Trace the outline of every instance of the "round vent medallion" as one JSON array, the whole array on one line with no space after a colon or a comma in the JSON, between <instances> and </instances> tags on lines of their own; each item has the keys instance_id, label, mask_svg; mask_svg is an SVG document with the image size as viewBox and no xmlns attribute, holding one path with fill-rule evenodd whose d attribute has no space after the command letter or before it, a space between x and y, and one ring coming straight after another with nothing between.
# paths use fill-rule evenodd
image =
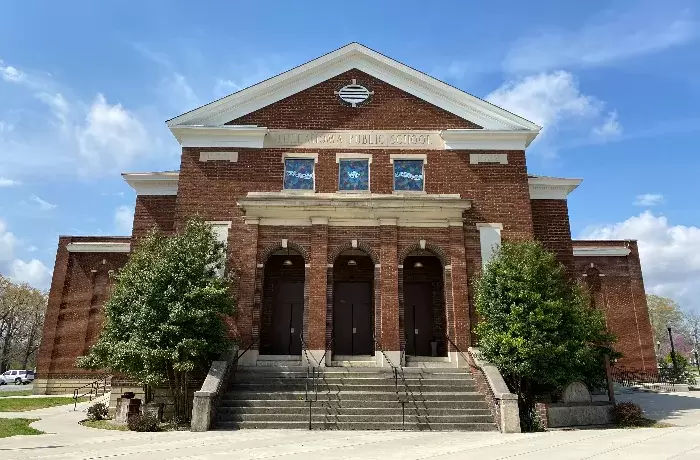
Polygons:
<instances>
[{"instance_id":1,"label":"round vent medallion","mask_svg":"<svg viewBox=\"0 0 700 460\"><path fill-rule=\"evenodd\" d=\"M344 86L339 91L333 92L338 95L340 99L354 107L366 101L374 92L369 90L365 87L356 83L356 79L353 79L351 84Z\"/></svg>"}]
</instances>

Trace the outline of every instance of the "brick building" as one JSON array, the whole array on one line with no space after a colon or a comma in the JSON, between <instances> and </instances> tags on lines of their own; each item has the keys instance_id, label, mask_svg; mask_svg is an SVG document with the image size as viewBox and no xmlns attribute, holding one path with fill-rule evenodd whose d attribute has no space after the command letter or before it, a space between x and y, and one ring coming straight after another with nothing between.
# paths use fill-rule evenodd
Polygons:
<instances>
[{"instance_id":1,"label":"brick building","mask_svg":"<svg viewBox=\"0 0 700 460\"><path fill-rule=\"evenodd\" d=\"M253 346L243 359L248 365L268 360L301 360L303 346L317 360L325 355L326 365L342 365L355 360L382 367L388 360L409 364L430 360L457 366L457 350L475 345L472 283L500 240L536 239L555 252L571 274L591 286L595 308L602 309L624 355L621 366L650 370L656 366L637 247L635 241L571 241L567 197L582 180L535 176L527 172L525 150L541 129L535 124L364 47L353 43L270 79L169 120L167 125L182 147L180 171L122 174L137 193L131 237L60 237L38 365L37 391L57 392L93 377L91 373L74 367L75 358L85 353L98 336L111 272L126 262L132 243L153 227L171 233L195 214L214 224L217 236L227 243L227 270L235 270L241 278L236 321L242 347Z\"/></svg>"}]
</instances>

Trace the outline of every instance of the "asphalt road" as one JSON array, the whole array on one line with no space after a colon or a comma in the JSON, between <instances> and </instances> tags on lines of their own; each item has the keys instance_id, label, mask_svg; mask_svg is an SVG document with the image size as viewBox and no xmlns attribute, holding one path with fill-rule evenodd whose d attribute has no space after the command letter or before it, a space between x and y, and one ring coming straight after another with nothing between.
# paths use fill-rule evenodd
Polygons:
<instances>
[{"instance_id":1,"label":"asphalt road","mask_svg":"<svg viewBox=\"0 0 700 460\"><path fill-rule=\"evenodd\" d=\"M4 385L0 385L0 393L3 393L17 391L32 390L33 386L33 384L20 385L10 384L6 384Z\"/></svg>"}]
</instances>

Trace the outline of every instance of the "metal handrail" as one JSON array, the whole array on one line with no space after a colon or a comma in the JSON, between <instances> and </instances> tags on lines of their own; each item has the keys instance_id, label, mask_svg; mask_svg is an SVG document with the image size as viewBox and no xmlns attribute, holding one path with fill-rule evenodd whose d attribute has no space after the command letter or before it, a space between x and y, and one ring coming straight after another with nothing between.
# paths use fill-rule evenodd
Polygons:
<instances>
[{"instance_id":1,"label":"metal handrail","mask_svg":"<svg viewBox=\"0 0 700 460\"><path fill-rule=\"evenodd\" d=\"M405 405L408 401L410 392L410 399L415 403L416 402L414 393L406 381L405 373L400 362L398 366L394 365L379 343L374 335L373 336L375 346L382 354L391 367L394 375L396 393L398 402L402 405L402 429L405 429ZM398 379L400 373L402 383L404 388L404 394L405 398L401 398L398 387Z\"/></svg>"},{"instance_id":2,"label":"metal handrail","mask_svg":"<svg viewBox=\"0 0 700 460\"><path fill-rule=\"evenodd\" d=\"M95 398L97 398L101 387L102 391L102 395L106 394L107 382L109 375L106 374L101 378L93 381L89 383L77 388L73 390L74 410L77 410L78 399L84 397L89 396L89 401L92 401L93 393ZM80 394L80 390L86 389L90 389Z\"/></svg>"}]
</instances>

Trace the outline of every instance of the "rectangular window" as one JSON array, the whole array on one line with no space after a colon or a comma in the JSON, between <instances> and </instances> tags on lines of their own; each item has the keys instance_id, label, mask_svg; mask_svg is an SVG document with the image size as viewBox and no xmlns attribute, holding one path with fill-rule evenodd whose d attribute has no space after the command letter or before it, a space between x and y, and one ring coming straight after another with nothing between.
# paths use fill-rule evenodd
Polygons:
<instances>
[{"instance_id":1,"label":"rectangular window","mask_svg":"<svg viewBox=\"0 0 700 460\"><path fill-rule=\"evenodd\" d=\"M369 190L369 159L342 159L338 161L339 165L338 190L345 191L365 191Z\"/></svg>"},{"instance_id":2,"label":"rectangular window","mask_svg":"<svg viewBox=\"0 0 700 460\"><path fill-rule=\"evenodd\" d=\"M314 168L315 160L311 158L286 158L284 161L284 189L289 190L314 190Z\"/></svg>"},{"instance_id":3,"label":"rectangular window","mask_svg":"<svg viewBox=\"0 0 700 460\"><path fill-rule=\"evenodd\" d=\"M221 277L224 275L227 256L227 246L229 231L231 227L231 222L227 221L211 221L207 222L212 226L212 232L216 241L223 244L224 248L222 256L223 257L222 264L221 268L217 271L217 275Z\"/></svg>"},{"instance_id":4,"label":"rectangular window","mask_svg":"<svg viewBox=\"0 0 700 460\"><path fill-rule=\"evenodd\" d=\"M424 160L413 160L397 159L393 161L394 167L394 190L399 191L424 191Z\"/></svg>"}]
</instances>

